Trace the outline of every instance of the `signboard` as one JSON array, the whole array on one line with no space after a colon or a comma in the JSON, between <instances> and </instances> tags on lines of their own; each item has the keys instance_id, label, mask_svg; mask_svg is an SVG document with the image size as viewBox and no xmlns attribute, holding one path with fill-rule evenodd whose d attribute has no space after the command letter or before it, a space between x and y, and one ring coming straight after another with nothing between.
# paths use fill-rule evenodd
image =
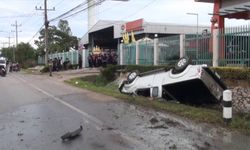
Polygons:
<instances>
[{"instance_id":1,"label":"signboard","mask_svg":"<svg viewBox=\"0 0 250 150\"><path fill-rule=\"evenodd\" d=\"M139 19L131 22L128 22L124 25L121 26L122 30L126 32L139 31L143 30L143 19Z\"/></svg>"}]
</instances>

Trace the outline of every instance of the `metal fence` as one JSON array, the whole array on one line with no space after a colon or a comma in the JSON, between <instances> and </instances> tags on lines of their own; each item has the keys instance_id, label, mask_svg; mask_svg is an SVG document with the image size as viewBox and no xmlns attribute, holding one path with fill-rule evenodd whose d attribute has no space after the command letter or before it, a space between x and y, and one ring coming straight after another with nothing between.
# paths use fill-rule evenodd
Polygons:
<instances>
[{"instance_id":1,"label":"metal fence","mask_svg":"<svg viewBox=\"0 0 250 150\"><path fill-rule=\"evenodd\" d=\"M190 34L192 35L186 35L185 38L184 46L185 52L185 56L187 56L193 60L191 61L195 64L206 64L210 66L212 65L212 47L211 45L212 41L212 37L210 33L206 33L208 34L200 35L196 35Z\"/></svg>"},{"instance_id":2,"label":"metal fence","mask_svg":"<svg viewBox=\"0 0 250 150\"><path fill-rule=\"evenodd\" d=\"M174 36L172 36L160 38L158 40L158 52L157 50L158 56L158 64L161 65L166 64L170 64L176 62L177 59L178 61L180 54L180 36L178 35Z\"/></svg>"},{"instance_id":3,"label":"metal fence","mask_svg":"<svg viewBox=\"0 0 250 150\"><path fill-rule=\"evenodd\" d=\"M139 41L138 46L139 44L139 64L142 65L153 65L154 53L154 44L153 40L149 39L147 39L145 40Z\"/></svg>"},{"instance_id":4,"label":"metal fence","mask_svg":"<svg viewBox=\"0 0 250 150\"><path fill-rule=\"evenodd\" d=\"M63 59L62 60L63 63L66 59L70 59L69 60L72 65L74 65L78 64L79 60L79 56L83 55L82 54L82 51L75 50L75 51L64 52L60 53L49 54L48 57L50 59L59 58ZM38 64L42 65L45 64L45 60L44 56L39 56L38 59ZM85 55L85 56L89 56L87 55L89 54Z\"/></svg>"},{"instance_id":5,"label":"metal fence","mask_svg":"<svg viewBox=\"0 0 250 150\"><path fill-rule=\"evenodd\" d=\"M123 50L122 49L123 57L123 64L125 65L129 65L136 64L136 44L134 43L130 43L132 44L123 44L122 48Z\"/></svg>"},{"instance_id":6,"label":"metal fence","mask_svg":"<svg viewBox=\"0 0 250 150\"><path fill-rule=\"evenodd\" d=\"M246 26L234 27L229 28L221 29L219 29L219 32L218 37L213 37L218 39L219 47L219 66L223 66L244 67L250 67L250 25ZM195 64L207 64L212 67L213 51L213 43L212 34L208 33L204 35L198 35L198 39L196 35L186 35L185 40L185 50L186 56L188 56L192 59Z\"/></svg>"},{"instance_id":7,"label":"metal fence","mask_svg":"<svg viewBox=\"0 0 250 150\"><path fill-rule=\"evenodd\" d=\"M226 30L220 30L219 38L220 40L220 45L219 43L220 49L220 56L219 65L222 66L227 66L250 67L250 25L246 26L244 26L229 28L224 29Z\"/></svg>"},{"instance_id":8,"label":"metal fence","mask_svg":"<svg viewBox=\"0 0 250 150\"><path fill-rule=\"evenodd\" d=\"M138 64L141 65L154 65L154 48L157 48L156 52L158 56L157 60L157 64L161 65L173 63L179 59L180 55L180 46L184 47L184 54L192 59L194 64L206 64L212 67L213 57L213 38L211 33L197 35L196 34L186 35L182 42L180 38L180 35L158 38L158 40L146 39L139 41L136 43L122 44L122 49L118 48L119 57L121 56L123 57L119 59L120 63L122 61L124 65ZM219 66L225 66L250 67L250 25L238 27L228 28L220 31L217 38L219 45ZM72 64L78 64L78 59L79 53L83 55L84 66L88 68L88 57L89 51L84 49L84 53L81 51L74 51L61 53L51 54L50 53L49 58L56 58L60 57L64 62L68 57ZM44 64L44 58L39 56L38 60L38 64ZM183 43L183 45L179 44Z\"/></svg>"}]
</instances>

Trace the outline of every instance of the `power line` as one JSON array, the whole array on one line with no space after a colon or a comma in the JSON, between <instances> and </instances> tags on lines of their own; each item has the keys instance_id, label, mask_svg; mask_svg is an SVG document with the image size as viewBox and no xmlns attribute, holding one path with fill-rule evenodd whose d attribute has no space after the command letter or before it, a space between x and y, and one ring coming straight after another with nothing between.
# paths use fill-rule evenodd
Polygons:
<instances>
[{"instance_id":1,"label":"power line","mask_svg":"<svg viewBox=\"0 0 250 150\"><path fill-rule=\"evenodd\" d=\"M58 6L65 0L62 0L56 4L55 5L54 7Z\"/></svg>"},{"instance_id":2,"label":"power line","mask_svg":"<svg viewBox=\"0 0 250 150\"><path fill-rule=\"evenodd\" d=\"M84 2L78 5L66 12L48 21L51 22L58 20L64 16L74 11L88 3L87 1Z\"/></svg>"},{"instance_id":3,"label":"power line","mask_svg":"<svg viewBox=\"0 0 250 150\"><path fill-rule=\"evenodd\" d=\"M62 14L57 17L50 20L50 22L51 22L61 19L65 19L71 17L80 13L87 10L89 8L94 6L99 5L105 1L107 0L100 0L96 2L92 5L82 9L72 14L69 13L72 13L74 11L87 4L89 2L85 1L85 2L80 4L68 11Z\"/></svg>"},{"instance_id":4,"label":"power line","mask_svg":"<svg viewBox=\"0 0 250 150\"><path fill-rule=\"evenodd\" d=\"M16 48L17 50L18 42L18 32L22 32L18 30L18 27L22 26L21 25L20 23L18 26L17 21L15 21L15 24L10 25L15 27L16 37ZM13 59L15 62L15 51L13 48Z\"/></svg>"},{"instance_id":5,"label":"power line","mask_svg":"<svg viewBox=\"0 0 250 150\"><path fill-rule=\"evenodd\" d=\"M145 5L144 6L133 13L130 14L130 15L123 17L123 19L128 18L136 14L146 8L150 6L152 6L150 5L158 0L153 0L151 1Z\"/></svg>"},{"instance_id":6,"label":"power line","mask_svg":"<svg viewBox=\"0 0 250 150\"><path fill-rule=\"evenodd\" d=\"M30 43L36 36L43 28L44 25L42 25L39 29L32 37L29 41L28 43Z\"/></svg>"},{"instance_id":7,"label":"power line","mask_svg":"<svg viewBox=\"0 0 250 150\"><path fill-rule=\"evenodd\" d=\"M143 6L143 7L134 12L127 16L123 17L120 19L118 20L122 20L132 16L136 14L146 8L150 6L152 6L150 5L156 1L158 0L153 0L151 1ZM111 25L120 25L120 23L105 23L107 24L103 24L98 27L103 27ZM88 30L85 34L85 35L89 33L93 27L92 28Z\"/></svg>"},{"instance_id":8,"label":"power line","mask_svg":"<svg viewBox=\"0 0 250 150\"><path fill-rule=\"evenodd\" d=\"M92 7L100 4L104 2L105 1L107 0L101 0L98 2L94 3L94 4L87 7L83 9L72 14L68 16L66 16L63 18L61 19L66 19L73 16L78 14Z\"/></svg>"},{"instance_id":9,"label":"power line","mask_svg":"<svg viewBox=\"0 0 250 150\"><path fill-rule=\"evenodd\" d=\"M22 18L29 17L37 15L42 15L39 13L40 14L36 13L29 13L27 14L18 15L14 16L16 15L10 16L0 16L0 18L21 18L24 17Z\"/></svg>"}]
</instances>

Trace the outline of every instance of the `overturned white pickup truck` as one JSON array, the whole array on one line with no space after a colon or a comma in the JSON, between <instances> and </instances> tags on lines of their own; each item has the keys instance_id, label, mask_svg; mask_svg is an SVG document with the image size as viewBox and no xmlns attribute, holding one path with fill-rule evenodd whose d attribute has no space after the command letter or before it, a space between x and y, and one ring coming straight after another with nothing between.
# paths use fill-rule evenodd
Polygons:
<instances>
[{"instance_id":1,"label":"overturned white pickup truck","mask_svg":"<svg viewBox=\"0 0 250 150\"><path fill-rule=\"evenodd\" d=\"M169 100L176 100L182 103L201 104L217 103L221 102L222 98L223 91L227 88L223 82L220 79L219 75L208 68L207 65L191 65L190 59L186 57L182 57L171 70L159 69L144 73L140 73L137 71L132 72L127 76L127 80L125 80L119 85L119 89L121 93L140 95L142 96L151 97L163 98Z\"/></svg>"}]
</instances>

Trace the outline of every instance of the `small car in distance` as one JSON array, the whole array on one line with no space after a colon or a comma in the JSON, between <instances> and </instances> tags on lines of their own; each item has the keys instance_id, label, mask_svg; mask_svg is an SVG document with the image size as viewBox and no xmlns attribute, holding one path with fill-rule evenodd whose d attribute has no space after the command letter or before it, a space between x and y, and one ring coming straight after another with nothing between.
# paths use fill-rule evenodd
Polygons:
<instances>
[{"instance_id":1,"label":"small car in distance","mask_svg":"<svg viewBox=\"0 0 250 150\"><path fill-rule=\"evenodd\" d=\"M6 77L7 72L6 68L7 64L7 62L6 58L2 57L0 57L0 75L4 77L5 75Z\"/></svg>"}]
</instances>

